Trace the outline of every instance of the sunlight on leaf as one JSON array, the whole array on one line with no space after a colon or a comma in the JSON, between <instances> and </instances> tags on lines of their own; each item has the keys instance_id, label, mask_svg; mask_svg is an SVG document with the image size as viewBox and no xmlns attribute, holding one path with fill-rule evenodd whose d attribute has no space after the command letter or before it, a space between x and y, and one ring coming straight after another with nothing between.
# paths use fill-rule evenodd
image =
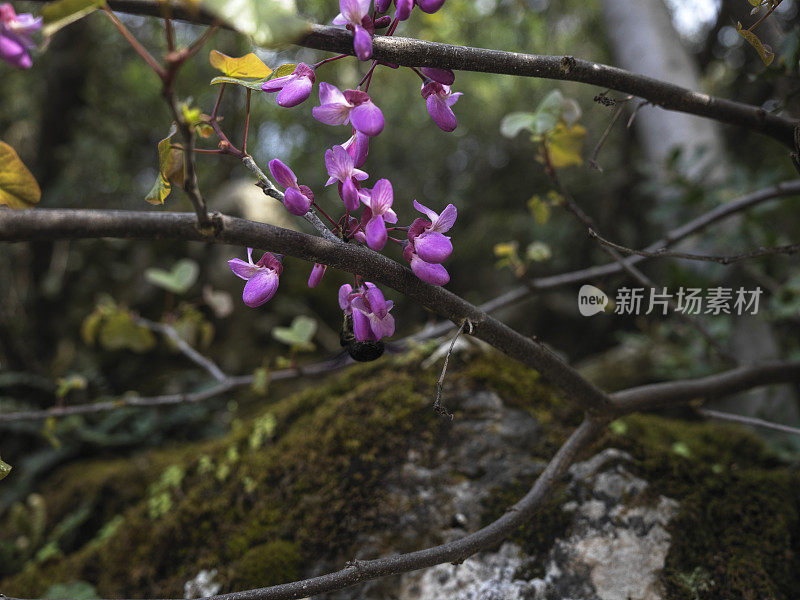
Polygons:
<instances>
[{"instance_id":1,"label":"sunlight on leaf","mask_svg":"<svg viewBox=\"0 0 800 600\"><path fill-rule=\"evenodd\" d=\"M227 76L241 78L266 78L273 72L264 62L253 53L249 53L241 57L230 57L216 50L211 50L209 58L211 65L222 72Z\"/></svg>"},{"instance_id":2,"label":"sunlight on leaf","mask_svg":"<svg viewBox=\"0 0 800 600\"><path fill-rule=\"evenodd\" d=\"M21 160L14 149L7 144L0 142L0 204L4 204L14 209L32 208L34 204L38 203L41 197L41 191L37 181Z\"/></svg>"},{"instance_id":3,"label":"sunlight on leaf","mask_svg":"<svg viewBox=\"0 0 800 600\"><path fill-rule=\"evenodd\" d=\"M264 82L268 81L268 77L257 79L243 79L226 76L217 76L211 80L210 84L229 83L242 86L254 90L261 91L261 87Z\"/></svg>"},{"instance_id":4,"label":"sunlight on leaf","mask_svg":"<svg viewBox=\"0 0 800 600\"><path fill-rule=\"evenodd\" d=\"M551 165L556 168L561 168L571 166L579 166L583 163L582 154L582 147L587 131L582 125L576 125L569 127L562 123L560 123L548 134L546 143Z\"/></svg>"}]
</instances>

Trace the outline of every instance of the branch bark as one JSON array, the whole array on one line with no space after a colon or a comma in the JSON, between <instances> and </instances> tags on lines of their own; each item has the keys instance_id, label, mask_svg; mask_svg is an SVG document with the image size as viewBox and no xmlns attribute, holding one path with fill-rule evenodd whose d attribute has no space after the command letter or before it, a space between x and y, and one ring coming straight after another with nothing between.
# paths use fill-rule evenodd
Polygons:
<instances>
[{"instance_id":1,"label":"branch bark","mask_svg":"<svg viewBox=\"0 0 800 600\"><path fill-rule=\"evenodd\" d=\"M438 314L456 323L469 319L474 327L473 334L515 359L536 369L546 378L561 389L567 398L586 410L603 410L609 407L609 397L562 361L542 344L524 336L447 290L424 283L409 270L398 263L369 249L351 244L335 243L316 237L266 224L216 214L211 216L214 226L208 233L195 228L195 217L188 213L85 210L37 210L0 211L0 241L43 240L111 237L135 239L168 239L212 242L266 249L360 275L369 280L382 283L418 301Z\"/></svg>"}]
</instances>

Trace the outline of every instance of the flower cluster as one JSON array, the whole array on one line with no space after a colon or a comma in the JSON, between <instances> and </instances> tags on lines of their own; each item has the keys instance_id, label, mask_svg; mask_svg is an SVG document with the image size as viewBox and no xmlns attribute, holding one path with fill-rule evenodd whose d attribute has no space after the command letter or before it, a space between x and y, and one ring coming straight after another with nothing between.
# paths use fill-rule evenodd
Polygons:
<instances>
[{"instance_id":1,"label":"flower cluster","mask_svg":"<svg viewBox=\"0 0 800 600\"><path fill-rule=\"evenodd\" d=\"M31 38L32 34L42 28L42 17L34 18L31 14L25 13L17 15L10 3L0 4L0 58L9 64L20 69L29 69L32 65L32 60L30 52L35 46Z\"/></svg>"},{"instance_id":2,"label":"flower cluster","mask_svg":"<svg viewBox=\"0 0 800 600\"><path fill-rule=\"evenodd\" d=\"M319 82L319 105L312 108L312 116L324 125L349 126L351 134L348 139L324 151L324 165L328 176L326 186L335 185L344 210L338 221L319 208L312 190L301 184L292 169L278 159L270 161L269 170L279 185L285 189L283 201L288 211L296 215L304 215L315 207L331 223L333 232L345 241L365 245L376 251L382 251L390 241L397 245L416 276L430 284L440 286L449 283L450 276L443 264L452 254L453 246L447 234L457 219L457 208L450 203L439 213L414 200L413 207L423 215L407 226L399 226L394 204L395 191L389 179L379 178L370 186L370 175L365 169L371 140L382 133L386 124L383 113L368 92L373 70L382 62L374 61L371 67L356 88L343 90L327 82ZM400 21L408 19L415 7L432 14L443 6L443 0L349 0L339 0L340 12L332 23L346 26L353 34L354 52L360 61L372 58L375 31L388 26L387 35L392 35ZM351 323L353 337L360 343L376 342L394 334L395 324L390 312L392 305L375 285L357 276L355 286L343 285L339 292L339 303L345 314L345 323ZM426 67L412 68L422 81L421 95L434 122L442 131L451 132L458 126L452 107L462 94L450 91L456 77L451 70ZM247 280L243 296L247 306L260 306L275 294L281 266L277 258L268 253L254 265L248 249L249 263L235 258L229 263L235 274ZM299 63L291 74L262 83L263 92L276 93L276 103L283 107L297 107L310 97L317 79L317 69L325 63L345 57L341 55L312 64ZM315 264L308 280L309 287L318 286L327 268L324 264ZM394 17L386 14L394 3Z\"/></svg>"}]
</instances>

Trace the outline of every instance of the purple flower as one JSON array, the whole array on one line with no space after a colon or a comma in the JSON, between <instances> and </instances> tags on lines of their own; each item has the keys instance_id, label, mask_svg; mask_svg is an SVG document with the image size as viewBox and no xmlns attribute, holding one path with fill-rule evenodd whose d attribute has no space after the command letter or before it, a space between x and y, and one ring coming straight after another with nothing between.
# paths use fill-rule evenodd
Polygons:
<instances>
[{"instance_id":1,"label":"purple flower","mask_svg":"<svg viewBox=\"0 0 800 600\"><path fill-rule=\"evenodd\" d=\"M315 263L309 278L308 283L309 288L315 288L320 282L325 273L327 266L319 263Z\"/></svg>"},{"instance_id":2,"label":"purple flower","mask_svg":"<svg viewBox=\"0 0 800 600\"><path fill-rule=\"evenodd\" d=\"M29 69L32 65L32 59L29 51L36 46L31 39L31 35L42 27L42 17L34 18L29 12L17 15L10 3L0 4L0 58L14 67L21 69Z\"/></svg>"},{"instance_id":3,"label":"purple flower","mask_svg":"<svg viewBox=\"0 0 800 600\"><path fill-rule=\"evenodd\" d=\"M403 21L408 19L411 13L414 6L414 0L395 0L396 7L395 16L399 21Z\"/></svg>"},{"instance_id":4,"label":"purple flower","mask_svg":"<svg viewBox=\"0 0 800 600\"><path fill-rule=\"evenodd\" d=\"M383 13L387 12L391 2L391 0L376 0L376 9L378 13Z\"/></svg>"},{"instance_id":5,"label":"purple flower","mask_svg":"<svg viewBox=\"0 0 800 600\"><path fill-rule=\"evenodd\" d=\"M455 80L455 75L452 70L429 67L423 67L419 69L425 76L432 80L445 85L452 85Z\"/></svg>"},{"instance_id":6,"label":"purple flower","mask_svg":"<svg viewBox=\"0 0 800 600\"><path fill-rule=\"evenodd\" d=\"M262 84L262 90L266 92L278 92L276 99L277 104L284 107L293 107L298 105L305 101L310 95L315 79L315 71L308 65L301 62L297 66L293 73L289 75L273 79Z\"/></svg>"},{"instance_id":7,"label":"purple flower","mask_svg":"<svg viewBox=\"0 0 800 600\"><path fill-rule=\"evenodd\" d=\"M445 0L416 0L417 4L423 12L429 13L434 13L440 9L444 3Z\"/></svg>"},{"instance_id":8,"label":"purple flower","mask_svg":"<svg viewBox=\"0 0 800 600\"><path fill-rule=\"evenodd\" d=\"M388 313L393 307L393 301L386 301L380 290L372 283L364 282L365 291L359 294L355 294L350 301L353 319L353 332L357 341L361 342L373 340L377 341L384 337L393 336L395 329L394 317Z\"/></svg>"},{"instance_id":9,"label":"purple flower","mask_svg":"<svg viewBox=\"0 0 800 600\"><path fill-rule=\"evenodd\" d=\"M369 149L369 136L358 131L354 131L354 134L342 145L347 151L353 159L355 167L359 168L363 166L367 160Z\"/></svg>"},{"instance_id":10,"label":"purple flower","mask_svg":"<svg viewBox=\"0 0 800 600\"><path fill-rule=\"evenodd\" d=\"M363 200L368 207L369 213L365 210L366 223L364 230L366 237L367 245L374 250L381 250L385 245L388 237L385 222L393 224L397 222L397 215L391 208L393 201L393 189L389 179L381 179L376 182L369 195L369 199L365 198Z\"/></svg>"},{"instance_id":11,"label":"purple flower","mask_svg":"<svg viewBox=\"0 0 800 600\"><path fill-rule=\"evenodd\" d=\"M338 25L345 25L354 30L354 49L357 57L361 60L367 60L372 57L372 22L369 15L371 0L340 0L340 13L333 19L333 24Z\"/></svg>"},{"instance_id":12,"label":"purple flower","mask_svg":"<svg viewBox=\"0 0 800 600\"><path fill-rule=\"evenodd\" d=\"M284 268L276 256L266 251L257 264L252 261L253 248L247 248L248 260L247 262L237 258L227 262L235 275L247 281L243 291L243 302L250 307L257 307L265 303L273 297L279 285L279 276Z\"/></svg>"},{"instance_id":13,"label":"purple flower","mask_svg":"<svg viewBox=\"0 0 800 600\"><path fill-rule=\"evenodd\" d=\"M353 287L349 284L345 284L340 287L338 294L338 298L340 307L346 315L352 315L352 308L351 304L353 296Z\"/></svg>"},{"instance_id":14,"label":"purple flower","mask_svg":"<svg viewBox=\"0 0 800 600\"><path fill-rule=\"evenodd\" d=\"M447 132L453 131L457 125L457 120L450 106L455 104L462 93L451 93L449 85L444 85L436 81L429 81L422 86L421 93L422 97L426 99L427 108L429 113L436 124L443 130Z\"/></svg>"},{"instance_id":15,"label":"purple flower","mask_svg":"<svg viewBox=\"0 0 800 600\"><path fill-rule=\"evenodd\" d=\"M300 216L305 215L309 210L314 199L313 192L306 185L298 185L297 178L293 171L281 161L277 159L274 159L269 162L269 168L271 173L278 183L286 189L283 201L288 211L293 214Z\"/></svg>"},{"instance_id":16,"label":"purple flower","mask_svg":"<svg viewBox=\"0 0 800 600\"><path fill-rule=\"evenodd\" d=\"M340 194L348 210L357 210L360 204L359 195L359 188L356 181L366 180L370 176L364 171L355 168L353 158L342 146L338 145L326 151L325 156L325 163L329 176L326 186L338 181L340 182Z\"/></svg>"},{"instance_id":17,"label":"purple flower","mask_svg":"<svg viewBox=\"0 0 800 600\"><path fill-rule=\"evenodd\" d=\"M422 280L433 285L444 285L449 282L449 275L447 271L440 263L448 258L452 252L452 244L449 237L442 235L453 226L457 217L457 210L455 206L450 204L439 214L415 201L413 206L428 217L428 219L419 218L414 221L408 231L409 244L404 248L404 257L410 264L412 271Z\"/></svg>"},{"instance_id":18,"label":"purple flower","mask_svg":"<svg viewBox=\"0 0 800 600\"><path fill-rule=\"evenodd\" d=\"M408 238L414 247L414 251L422 260L432 263L440 263L445 261L453 251L449 236L442 235L453 226L457 217L457 208L452 204L448 204L440 215L414 200L413 202L415 209L426 215L429 220L421 219L415 220L408 232Z\"/></svg>"},{"instance_id":19,"label":"purple flower","mask_svg":"<svg viewBox=\"0 0 800 600\"><path fill-rule=\"evenodd\" d=\"M379 134L383 129L385 121L382 112L371 100L367 93L356 90L347 90L343 93L336 87L327 83L321 83L319 92L320 106L312 108L312 115L320 122L331 125L341 125L350 122L355 130L371 137Z\"/></svg>"}]
</instances>

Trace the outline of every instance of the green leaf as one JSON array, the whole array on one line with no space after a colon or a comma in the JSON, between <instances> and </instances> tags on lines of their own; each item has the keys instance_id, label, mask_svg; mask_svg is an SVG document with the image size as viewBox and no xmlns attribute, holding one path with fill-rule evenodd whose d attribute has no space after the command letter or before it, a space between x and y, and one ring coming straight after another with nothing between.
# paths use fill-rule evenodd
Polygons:
<instances>
[{"instance_id":1,"label":"green leaf","mask_svg":"<svg viewBox=\"0 0 800 600\"><path fill-rule=\"evenodd\" d=\"M691 458L691 452L687 444L683 442L679 441L672 444L671 451L676 454L685 458Z\"/></svg>"},{"instance_id":2,"label":"green leaf","mask_svg":"<svg viewBox=\"0 0 800 600\"><path fill-rule=\"evenodd\" d=\"M78 375L69 375L69 376L57 379L57 384L56 397L59 399L63 399L73 390L82 390L86 389L88 383L85 377Z\"/></svg>"},{"instance_id":3,"label":"green leaf","mask_svg":"<svg viewBox=\"0 0 800 600\"><path fill-rule=\"evenodd\" d=\"M12 466L6 463L0 459L0 480L1 480L8 476L12 470Z\"/></svg>"},{"instance_id":4,"label":"green leaf","mask_svg":"<svg viewBox=\"0 0 800 600\"><path fill-rule=\"evenodd\" d=\"M737 31L758 53L763 63L768 67L773 61L775 56L770 46L763 44L757 36L753 32L743 29L742 25L739 21L737 24Z\"/></svg>"},{"instance_id":5,"label":"green leaf","mask_svg":"<svg viewBox=\"0 0 800 600\"><path fill-rule=\"evenodd\" d=\"M289 328L281 327L275 327L272 331L272 336L277 340L292 347L292 349L299 350L313 350L314 346L311 341L317 329L317 322L309 317L301 315L296 317Z\"/></svg>"},{"instance_id":6,"label":"green leaf","mask_svg":"<svg viewBox=\"0 0 800 600\"><path fill-rule=\"evenodd\" d=\"M262 84L269 80L269 77L258 79L244 79L226 76L217 76L211 80L210 84L229 83L239 85L254 90L261 91Z\"/></svg>"},{"instance_id":7,"label":"green leaf","mask_svg":"<svg viewBox=\"0 0 800 600\"><path fill-rule=\"evenodd\" d=\"M519 134L520 131L527 130L533 133L536 120L536 114L528 112L515 112L507 115L501 120L500 130L501 134L506 137L512 138Z\"/></svg>"},{"instance_id":8,"label":"green leaf","mask_svg":"<svg viewBox=\"0 0 800 600\"><path fill-rule=\"evenodd\" d=\"M536 224L543 225L547 223L550 217L551 212L550 205L538 195L534 195L528 202L528 208L532 215Z\"/></svg>"},{"instance_id":9,"label":"green leaf","mask_svg":"<svg viewBox=\"0 0 800 600\"><path fill-rule=\"evenodd\" d=\"M249 53L241 57L230 57L216 50L211 50L209 59L212 66L221 71L227 76L241 78L265 78L270 76L273 70L263 63L260 58L253 53Z\"/></svg>"},{"instance_id":10,"label":"green leaf","mask_svg":"<svg viewBox=\"0 0 800 600\"><path fill-rule=\"evenodd\" d=\"M13 209L31 208L41 199L41 191L37 181L21 160L14 149L9 145L0 141L0 205L4 204Z\"/></svg>"},{"instance_id":11,"label":"green leaf","mask_svg":"<svg viewBox=\"0 0 800 600\"><path fill-rule=\"evenodd\" d=\"M46 5L41 10L41 14L44 24L42 30L43 35L48 36L52 36L55 32L68 25L86 16L101 7L105 4L105 0L60 0Z\"/></svg>"},{"instance_id":12,"label":"green leaf","mask_svg":"<svg viewBox=\"0 0 800 600\"><path fill-rule=\"evenodd\" d=\"M253 392L259 395L266 395L269 387L270 378L268 369L264 367L259 367L254 372L253 382L251 388Z\"/></svg>"},{"instance_id":13,"label":"green leaf","mask_svg":"<svg viewBox=\"0 0 800 600\"><path fill-rule=\"evenodd\" d=\"M145 199L150 204L163 204L171 190L172 184L182 187L184 182L183 150L171 147L171 137L177 132L177 126L173 123L168 136L160 141L157 147L159 162L159 174L153 187Z\"/></svg>"},{"instance_id":14,"label":"green leaf","mask_svg":"<svg viewBox=\"0 0 800 600\"><path fill-rule=\"evenodd\" d=\"M549 246L543 242L535 241L528 245L526 249L526 257L529 261L538 262L544 262L548 260L552 257L552 252Z\"/></svg>"},{"instance_id":15,"label":"green leaf","mask_svg":"<svg viewBox=\"0 0 800 600\"><path fill-rule=\"evenodd\" d=\"M128 349L138 353L142 353L152 349L156 344L155 336L148 328L134 323L129 313L119 312L112 315L103 323L99 335L99 342L106 349L113 350Z\"/></svg>"},{"instance_id":16,"label":"green leaf","mask_svg":"<svg viewBox=\"0 0 800 600\"><path fill-rule=\"evenodd\" d=\"M173 267L170 271L157 268L150 268L145 271L145 278L151 283L168 291L178 294L186 293L196 281L199 274L199 267L197 263L190 259L180 259Z\"/></svg>"},{"instance_id":17,"label":"green leaf","mask_svg":"<svg viewBox=\"0 0 800 600\"><path fill-rule=\"evenodd\" d=\"M277 0L201 0L202 7L221 19L234 29L251 37L258 46L272 47L292 43L298 40L311 29L308 22L298 17L295 10L288 9L285 2Z\"/></svg>"},{"instance_id":18,"label":"green leaf","mask_svg":"<svg viewBox=\"0 0 800 600\"><path fill-rule=\"evenodd\" d=\"M297 67L297 64L283 64L275 70L272 74L272 79L285 76L292 74Z\"/></svg>"}]
</instances>

